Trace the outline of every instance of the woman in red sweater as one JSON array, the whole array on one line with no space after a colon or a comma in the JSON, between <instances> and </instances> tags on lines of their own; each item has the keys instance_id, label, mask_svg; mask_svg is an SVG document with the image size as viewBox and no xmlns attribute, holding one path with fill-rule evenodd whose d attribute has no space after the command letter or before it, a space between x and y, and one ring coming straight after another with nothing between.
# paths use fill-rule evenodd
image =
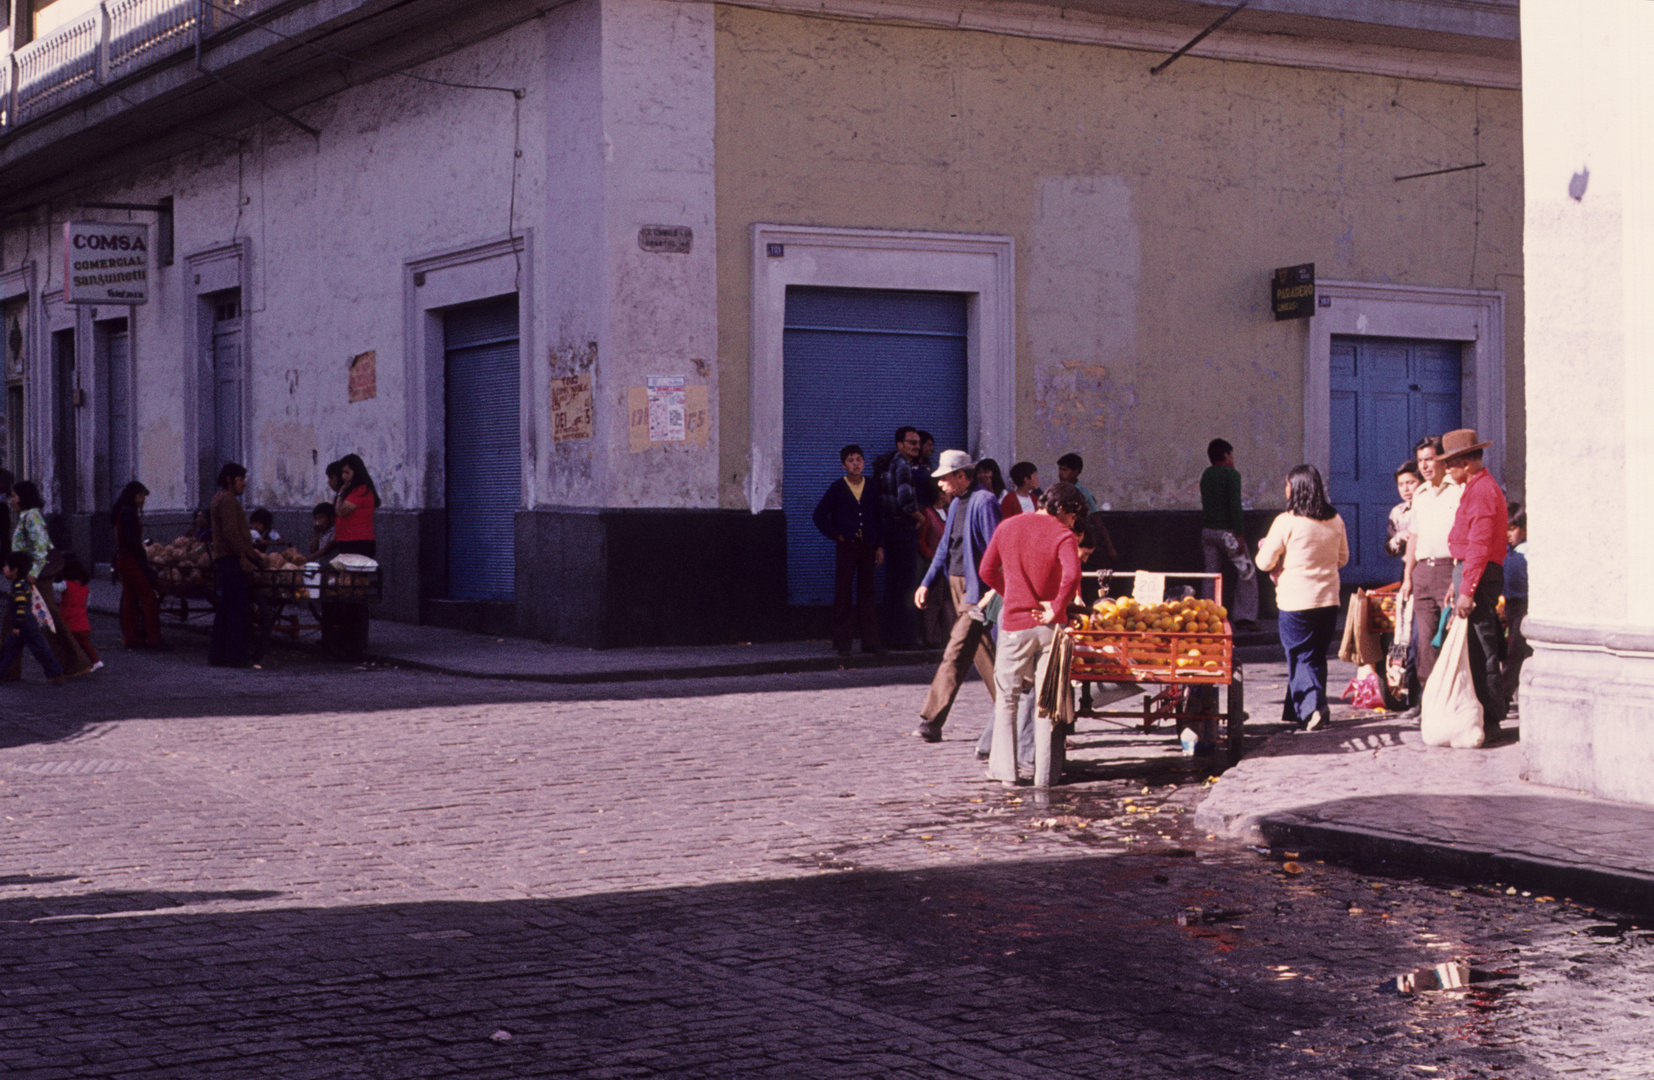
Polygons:
<instances>
[{"instance_id":1,"label":"woman in red sweater","mask_svg":"<svg viewBox=\"0 0 1654 1080\"><path fill-rule=\"evenodd\" d=\"M353 452L338 461L340 483L335 500L336 522L334 537L337 551L341 554L352 554L376 558L377 551L374 524L374 514L380 500L364 462ZM365 602L340 602L334 616L338 627L336 635L329 635L324 628L324 649L345 660L358 661L365 653L369 632L369 613Z\"/></svg>"},{"instance_id":2,"label":"woman in red sweater","mask_svg":"<svg viewBox=\"0 0 1654 1080\"><path fill-rule=\"evenodd\" d=\"M379 503L376 489L360 456L355 454L349 454L339 460L341 484L335 500L337 519L335 538L340 552L376 557L376 546L374 524L374 512Z\"/></svg>"}]
</instances>

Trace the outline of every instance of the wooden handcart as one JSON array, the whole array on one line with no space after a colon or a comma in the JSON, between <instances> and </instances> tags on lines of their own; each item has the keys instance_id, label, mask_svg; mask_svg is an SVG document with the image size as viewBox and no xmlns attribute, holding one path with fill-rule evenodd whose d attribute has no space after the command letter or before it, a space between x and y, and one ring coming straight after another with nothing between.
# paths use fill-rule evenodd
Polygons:
<instances>
[{"instance_id":1,"label":"wooden handcart","mask_svg":"<svg viewBox=\"0 0 1654 1080\"><path fill-rule=\"evenodd\" d=\"M251 576L254 592L269 609L262 615L266 621L260 632L267 636L279 633L293 640L322 630L326 609L323 605L377 602L382 598L382 574L380 570L340 570L323 563L318 569L291 568L255 570Z\"/></svg>"},{"instance_id":2,"label":"wooden handcart","mask_svg":"<svg viewBox=\"0 0 1654 1080\"><path fill-rule=\"evenodd\" d=\"M1069 675L1073 682L1160 686L1158 693L1144 694L1140 710L1082 709L1075 714L1123 726L1139 726L1147 733L1162 721L1173 723L1226 721L1227 756L1231 764L1239 760L1243 746L1245 714L1243 669L1234 656L1232 623L1225 617L1219 632L1148 629L1093 629L1065 628L1075 649ZM1165 574L1167 581L1214 580L1214 603L1222 607L1222 578L1218 573ZM1100 594L1107 596L1112 583L1136 578L1136 573L1103 570L1085 574L1099 581ZM1227 687L1226 699L1220 712L1218 688Z\"/></svg>"}]
</instances>

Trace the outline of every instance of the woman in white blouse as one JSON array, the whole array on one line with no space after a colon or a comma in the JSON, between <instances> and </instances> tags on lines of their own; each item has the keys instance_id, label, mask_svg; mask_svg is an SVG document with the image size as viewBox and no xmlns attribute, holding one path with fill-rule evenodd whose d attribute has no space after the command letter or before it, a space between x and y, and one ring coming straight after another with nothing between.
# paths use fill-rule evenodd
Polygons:
<instances>
[{"instance_id":1,"label":"woman in white blouse","mask_svg":"<svg viewBox=\"0 0 1654 1080\"><path fill-rule=\"evenodd\" d=\"M1328 501L1321 475L1315 467L1304 463L1290 471L1286 486L1287 509L1276 517L1260 546L1256 562L1259 570L1270 572L1276 587L1280 639L1288 661L1288 692L1283 705L1283 720L1312 731L1324 726L1331 714L1326 690L1327 668L1326 654L1335 634L1340 595L1339 569L1348 562L1349 552L1344 523Z\"/></svg>"}]
</instances>

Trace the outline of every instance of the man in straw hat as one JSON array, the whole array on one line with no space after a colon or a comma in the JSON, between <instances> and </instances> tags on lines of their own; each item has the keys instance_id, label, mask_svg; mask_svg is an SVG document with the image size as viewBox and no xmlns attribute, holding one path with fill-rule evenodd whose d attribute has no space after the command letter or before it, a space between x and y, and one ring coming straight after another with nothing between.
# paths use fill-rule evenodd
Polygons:
<instances>
[{"instance_id":1,"label":"man in straw hat","mask_svg":"<svg viewBox=\"0 0 1654 1080\"><path fill-rule=\"evenodd\" d=\"M1483 452L1490 442L1479 441L1474 429L1460 429L1443 434L1441 458L1452 478L1463 490L1448 543L1455 562L1453 605L1456 616L1467 620L1472 681L1484 714L1484 731L1490 740L1497 735L1508 711L1503 682L1504 635L1496 605L1503 592L1508 512L1504 492L1483 465Z\"/></svg>"}]
</instances>

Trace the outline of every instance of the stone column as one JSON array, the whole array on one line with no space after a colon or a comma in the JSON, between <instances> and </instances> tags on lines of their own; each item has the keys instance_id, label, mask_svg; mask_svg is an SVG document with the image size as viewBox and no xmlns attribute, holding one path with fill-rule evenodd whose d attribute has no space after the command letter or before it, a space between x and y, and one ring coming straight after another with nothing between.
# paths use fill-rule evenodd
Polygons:
<instances>
[{"instance_id":1,"label":"stone column","mask_svg":"<svg viewBox=\"0 0 1654 1080\"><path fill-rule=\"evenodd\" d=\"M1641 0L1525 0L1522 11L1525 183L1525 291L1527 298L1528 505L1531 603L1527 634L1536 652L1524 669L1520 712L1526 776L1535 782L1582 790L1607 798L1654 804L1654 302L1654 92L1639 47L1654 35L1654 5Z\"/></svg>"}]
</instances>

